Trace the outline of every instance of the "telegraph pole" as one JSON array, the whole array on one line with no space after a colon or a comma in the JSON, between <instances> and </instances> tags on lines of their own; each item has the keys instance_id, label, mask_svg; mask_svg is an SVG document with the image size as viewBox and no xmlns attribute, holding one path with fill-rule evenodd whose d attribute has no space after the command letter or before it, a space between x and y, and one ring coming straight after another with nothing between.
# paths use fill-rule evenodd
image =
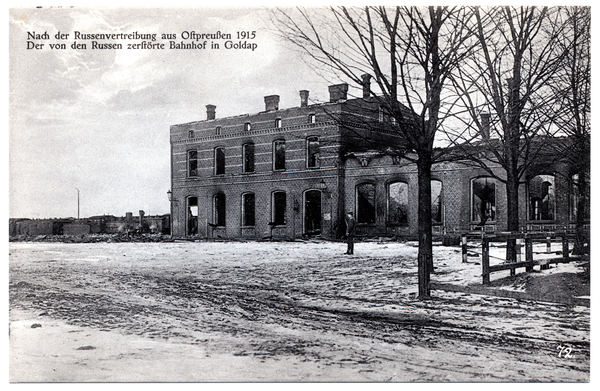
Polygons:
<instances>
[{"instance_id":1,"label":"telegraph pole","mask_svg":"<svg viewBox=\"0 0 600 391\"><path fill-rule=\"evenodd\" d=\"M80 190L76 188L77 192L77 219L79 222L80 216Z\"/></svg>"}]
</instances>

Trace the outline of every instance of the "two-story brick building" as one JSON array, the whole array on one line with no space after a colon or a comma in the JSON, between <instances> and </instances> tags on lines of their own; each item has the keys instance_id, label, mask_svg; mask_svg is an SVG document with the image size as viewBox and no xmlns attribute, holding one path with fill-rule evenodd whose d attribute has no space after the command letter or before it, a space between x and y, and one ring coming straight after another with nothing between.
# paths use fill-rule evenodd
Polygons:
<instances>
[{"instance_id":1,"label":"two-story brick building","mask_svg":"<svg viewBox=\"0 0 600 391\"><path fill-rule=\"evenodd\" d=\"M236 238L296 238L304 236L340 237L344 229L344 216L347 211L353 211L357 221L359 235L413 237L417 231L417 171L415 166L391 151L401 149L401 143L365 83L362 98L348 99L346 84L329 86L330 102L321 104L309 104L308 91L300 91L300 107L280 109L278 95L264 96L265 111L217 119L215 106L208 104L206 120L170 126L172 179L171 198L172 234L181 237ZM455 162L434 165L432 175L432 201L434 234L480 229L495 231L506 229L506 196L504 186L485 171ZM574 221L575 206L573 187L576 180L565 165L552 165L542 173L528 179L520 193L520 225L535 230L567 225Z\"/></svg>"}]
</instances>

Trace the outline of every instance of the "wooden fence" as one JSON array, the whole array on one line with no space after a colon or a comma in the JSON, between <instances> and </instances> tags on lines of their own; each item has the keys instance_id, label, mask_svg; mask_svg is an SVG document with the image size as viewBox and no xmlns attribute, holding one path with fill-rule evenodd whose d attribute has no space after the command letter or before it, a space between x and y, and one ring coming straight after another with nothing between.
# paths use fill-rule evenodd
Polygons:
<instances>
[{"instance_id":1,"label":"wooden fence","mask_svg":"<svg viewBox=\"0 0 600 391\"><path fill-rule=\"evenodd\" d=\"M551 235L547 233L537 234L533 233L510 233L508 234L477 235L477 239L481 239L481 246L482 272L483 284L490 284L490 273L506 270L510 270L511 275L515 275L517 268L524 268L528 272L533 271L534 266L539 265L541 270L549 268L550 264L555 263L567 263L571 261L581 259L580 256L569 255L569 239L574 239L576 235L565 233L556 233ZM506 262L494 265L490 265L490 255L489 246L490 242L505 242L514 241L517 251L517 257L515 261L511 262ZM534 259L533 242L546 242L546 253L551 253L551 242L558 239L562 242L562 249L560 257L545 258L536 260ZM462 252L462 258L463 262L467 262L467 235L461 236ZM522 248L524 244L525 250L525 261L522 260Z\"/></svg>"}]
</instances>

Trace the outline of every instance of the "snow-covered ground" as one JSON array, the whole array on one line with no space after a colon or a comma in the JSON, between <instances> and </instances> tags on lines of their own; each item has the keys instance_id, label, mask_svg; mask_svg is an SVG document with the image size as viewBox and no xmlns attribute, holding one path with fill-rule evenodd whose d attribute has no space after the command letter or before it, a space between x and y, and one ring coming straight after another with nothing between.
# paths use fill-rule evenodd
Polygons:
<instances>
[{"instance_id":1,"label":"snow-covered ground","mask_svg":"<svg viewBox=\"0 0 600 391\"><path fill-rule=\"evenodd\" d=\"M417 286L416 243L358 242L353 256L343 255L345 244L325 241L267 242L239 242L121 243L78 244L10 242L10 381L569 381L589 381L589 308L551 303L434 290L432 300L421 301L416 298ZM461 285L481 285L481 266L476 245L471 243L469 263L462 263L460 247L434 246L435 273L431 277L433 282ZM571 263L508 278L508 271L491 274L493 288L527 291L533 280L565 284L579 284L582 269ZM494 244L490 250L492 264L501 262L505 249ZM545 244L535 246L536 258L545 257ZM571 350L568 358L559 351L559 346ZM551 250L560 251L560 243Z\"/></svg>"}]
</instances>

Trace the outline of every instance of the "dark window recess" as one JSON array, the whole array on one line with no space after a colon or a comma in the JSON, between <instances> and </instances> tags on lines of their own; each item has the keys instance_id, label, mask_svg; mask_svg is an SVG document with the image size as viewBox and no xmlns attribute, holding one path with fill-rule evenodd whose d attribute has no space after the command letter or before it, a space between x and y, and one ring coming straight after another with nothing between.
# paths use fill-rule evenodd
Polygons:
<instances>
[{"instance_id":1,"label":"dark window recess","mask_svg":"<svg viewBox=\"0 0 600 391\"><path fill-rule=\"evenodd\" d=\"M225 174L225 152L224 148L219 148L215 149L215 174L217 175L221 175Z\"/></svg>"},{"instance_id":2,"label":"dark window recess","mask_svg":"<svg viewBox=\"0 0 600 391\"><path fill-rule=\"evenodd\" d=\"M274 142L274 170L285 170L286 168L285 149L285 141L281 140L279 140Z\"/></svg>"},{"instance_id":3,"label":"dark window recess","mask_svg":"<svg viewBox=\"0 0 600 391\"><path fill-rule=\"evenodd\" d=\"M356 219L357 223L368 224L374 224L376 220L375 197L375 185L366 183L357 186L357 215Z\"/></svg>"},{"instance_id":4,"label":"dark window recess","mask_svg":"<svg viewBox=\"0 0 600 391\"><path fill-rule=\"evenodd\" d=\"M197 151L193 150L192 151L188 151L188 176L191 177L196 177L198 174L198 164Z\"/></svg>"},{"instance_id":5,"label":"dark window recess","mask_svg":"<svg viewBox=\"0 0 600 391\"><path fill-rule=\"evenodd\" d=\"M319 141L317 137L312 137L307 139L307 167L312 168L319 167L319 154L320 150Z\"/></svg>"},{"instance_id":6,"label":"dark window recess","mask_svg":"<svg viewBox=\"0 0 600 391\"><path fill-rule=\"evenodd\" d=\"M219 193L214 196L214 216L213 221L216 226L226 226L226 199L225 194Z\"/></svg>"},{"instance_id":7,"label":"dark window recess","mask_svg":"<svg viewBox=\"0 0 600 391\"><path fill-rule=\"evenodd\" d=\"M255 195L252 193L248 193L243 195L243 217L242 226L255 226Z\"/></svg>"},{"instance_id":8,"label":"dark window recess","mask_svg":"<svg viewBox=\"0 0 600 391\"><path fill-rule=\"evenodd\" d=\"M275 225L286 225L286 192L274 192L273 195L273 212L272 223Z\"/></svg>"},{"instance_id":9,"label":"dark window recess","mask_svg":"<svg viewBox=\"0 0 600 391\"><path fill-rule=\"evenodd\" d=\"M254 144L245 144L243 147L243 169L245 173L249 173L254 172L254 165L255 159L254 148Z\"/></svg>"}]
</instances>

